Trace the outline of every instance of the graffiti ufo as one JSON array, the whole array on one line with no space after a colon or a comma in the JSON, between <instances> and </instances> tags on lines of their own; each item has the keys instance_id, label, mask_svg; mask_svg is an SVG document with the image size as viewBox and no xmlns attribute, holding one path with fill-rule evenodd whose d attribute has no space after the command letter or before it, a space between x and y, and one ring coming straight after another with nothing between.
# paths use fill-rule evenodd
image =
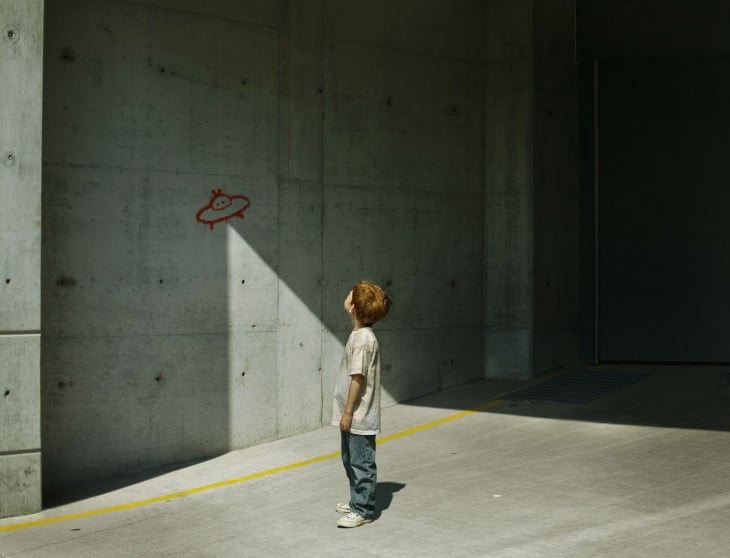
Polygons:
<instances>
[{"instance_id":1,"label":"graffiti ufo","mask_svg":"<svg viewBox=\"0 0 730 558\"><path fill-rule=\"evenodd\" d=\"M220 189L211 191L212 195L208 203L199 210L196 215L196 220L201 223L207 224L212 231L216 223L226 222L230 219L236 217L242 219L244 218L243 212L250 207L250 201L248 197L241 195L229 195L225 193Z\"/></svg>"}]
</instances>

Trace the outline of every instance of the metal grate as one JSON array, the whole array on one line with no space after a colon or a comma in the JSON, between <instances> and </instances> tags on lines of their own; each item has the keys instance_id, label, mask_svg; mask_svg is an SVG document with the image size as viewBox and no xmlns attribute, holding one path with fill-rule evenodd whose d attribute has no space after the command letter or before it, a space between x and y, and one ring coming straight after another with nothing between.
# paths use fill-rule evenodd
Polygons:
<instances>
[{"instance_id":1,"label":"metal grate","mask_svg":"<svg viewBox=\"0 0 730 558\"><path fill-rule=\"evenodd\" d=\"M504 399L515 400L521 400L544 401L562 403L575 403L580 404L590 402L625 389L650 376L649 372L603 371L586 371L582 370L569 372L534 386L508 394Z\"/></svg>"}]
</instances>

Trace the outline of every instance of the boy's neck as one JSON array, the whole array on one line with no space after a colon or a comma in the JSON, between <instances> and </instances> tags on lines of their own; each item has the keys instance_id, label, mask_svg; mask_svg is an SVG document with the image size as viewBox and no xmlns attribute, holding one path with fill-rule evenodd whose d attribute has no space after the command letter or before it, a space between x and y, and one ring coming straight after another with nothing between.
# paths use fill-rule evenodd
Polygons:
<instances>
[{"instance_id":1,"label":"boy's neck","mask_svg":"<svg viewBox=\"0 0 730 558\"><path fill-rule=\"evenodd\" d=\"M372 324L366 323L362 323L353 316L351 316L352 319L353 331L356 331L360 329L368 327L372 327Z\"/></svg>"}]
</instances>

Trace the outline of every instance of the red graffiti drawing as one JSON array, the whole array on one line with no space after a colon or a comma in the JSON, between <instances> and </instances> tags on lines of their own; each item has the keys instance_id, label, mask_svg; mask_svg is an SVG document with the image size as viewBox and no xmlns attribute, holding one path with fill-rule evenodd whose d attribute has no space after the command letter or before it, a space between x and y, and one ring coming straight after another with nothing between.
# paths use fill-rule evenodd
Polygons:
<instances>
[{"instance_id":1,"label":"red graffiti drawing","mask_svg":"<svg viewBox=\"0 0 730 558\"><path fill-rule=\"evenodd\" d=\"M241 195L232 195L225 194L220 188L217 190L211 190L212 196L208 203L197 212L196 216L196 220L201 223L209 225L210 229L213 230L215 224L227 221L233 217L244 218L243 212L250 207L250 201L248 197Z\"/></svg>"}]
</instances>

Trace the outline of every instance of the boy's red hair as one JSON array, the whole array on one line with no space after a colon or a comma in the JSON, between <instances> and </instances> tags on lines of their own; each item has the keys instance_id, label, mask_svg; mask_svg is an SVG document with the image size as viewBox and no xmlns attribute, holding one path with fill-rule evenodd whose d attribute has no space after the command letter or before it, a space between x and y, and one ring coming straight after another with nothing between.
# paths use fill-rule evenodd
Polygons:
<instances>
[{"instance_id":1,"label":"boy's red hair","mask_svg":"<svg viewBox=\"0 0 730 558\"><path fill-rule=\"evenodd\" d=\"M386 317L390 309L392 302L391 297L378 285L372 282L363 280L357 283L352 289L352 302L354 305L358 321L364 324L371 325Z\"/></svg>"}]
</instances>

